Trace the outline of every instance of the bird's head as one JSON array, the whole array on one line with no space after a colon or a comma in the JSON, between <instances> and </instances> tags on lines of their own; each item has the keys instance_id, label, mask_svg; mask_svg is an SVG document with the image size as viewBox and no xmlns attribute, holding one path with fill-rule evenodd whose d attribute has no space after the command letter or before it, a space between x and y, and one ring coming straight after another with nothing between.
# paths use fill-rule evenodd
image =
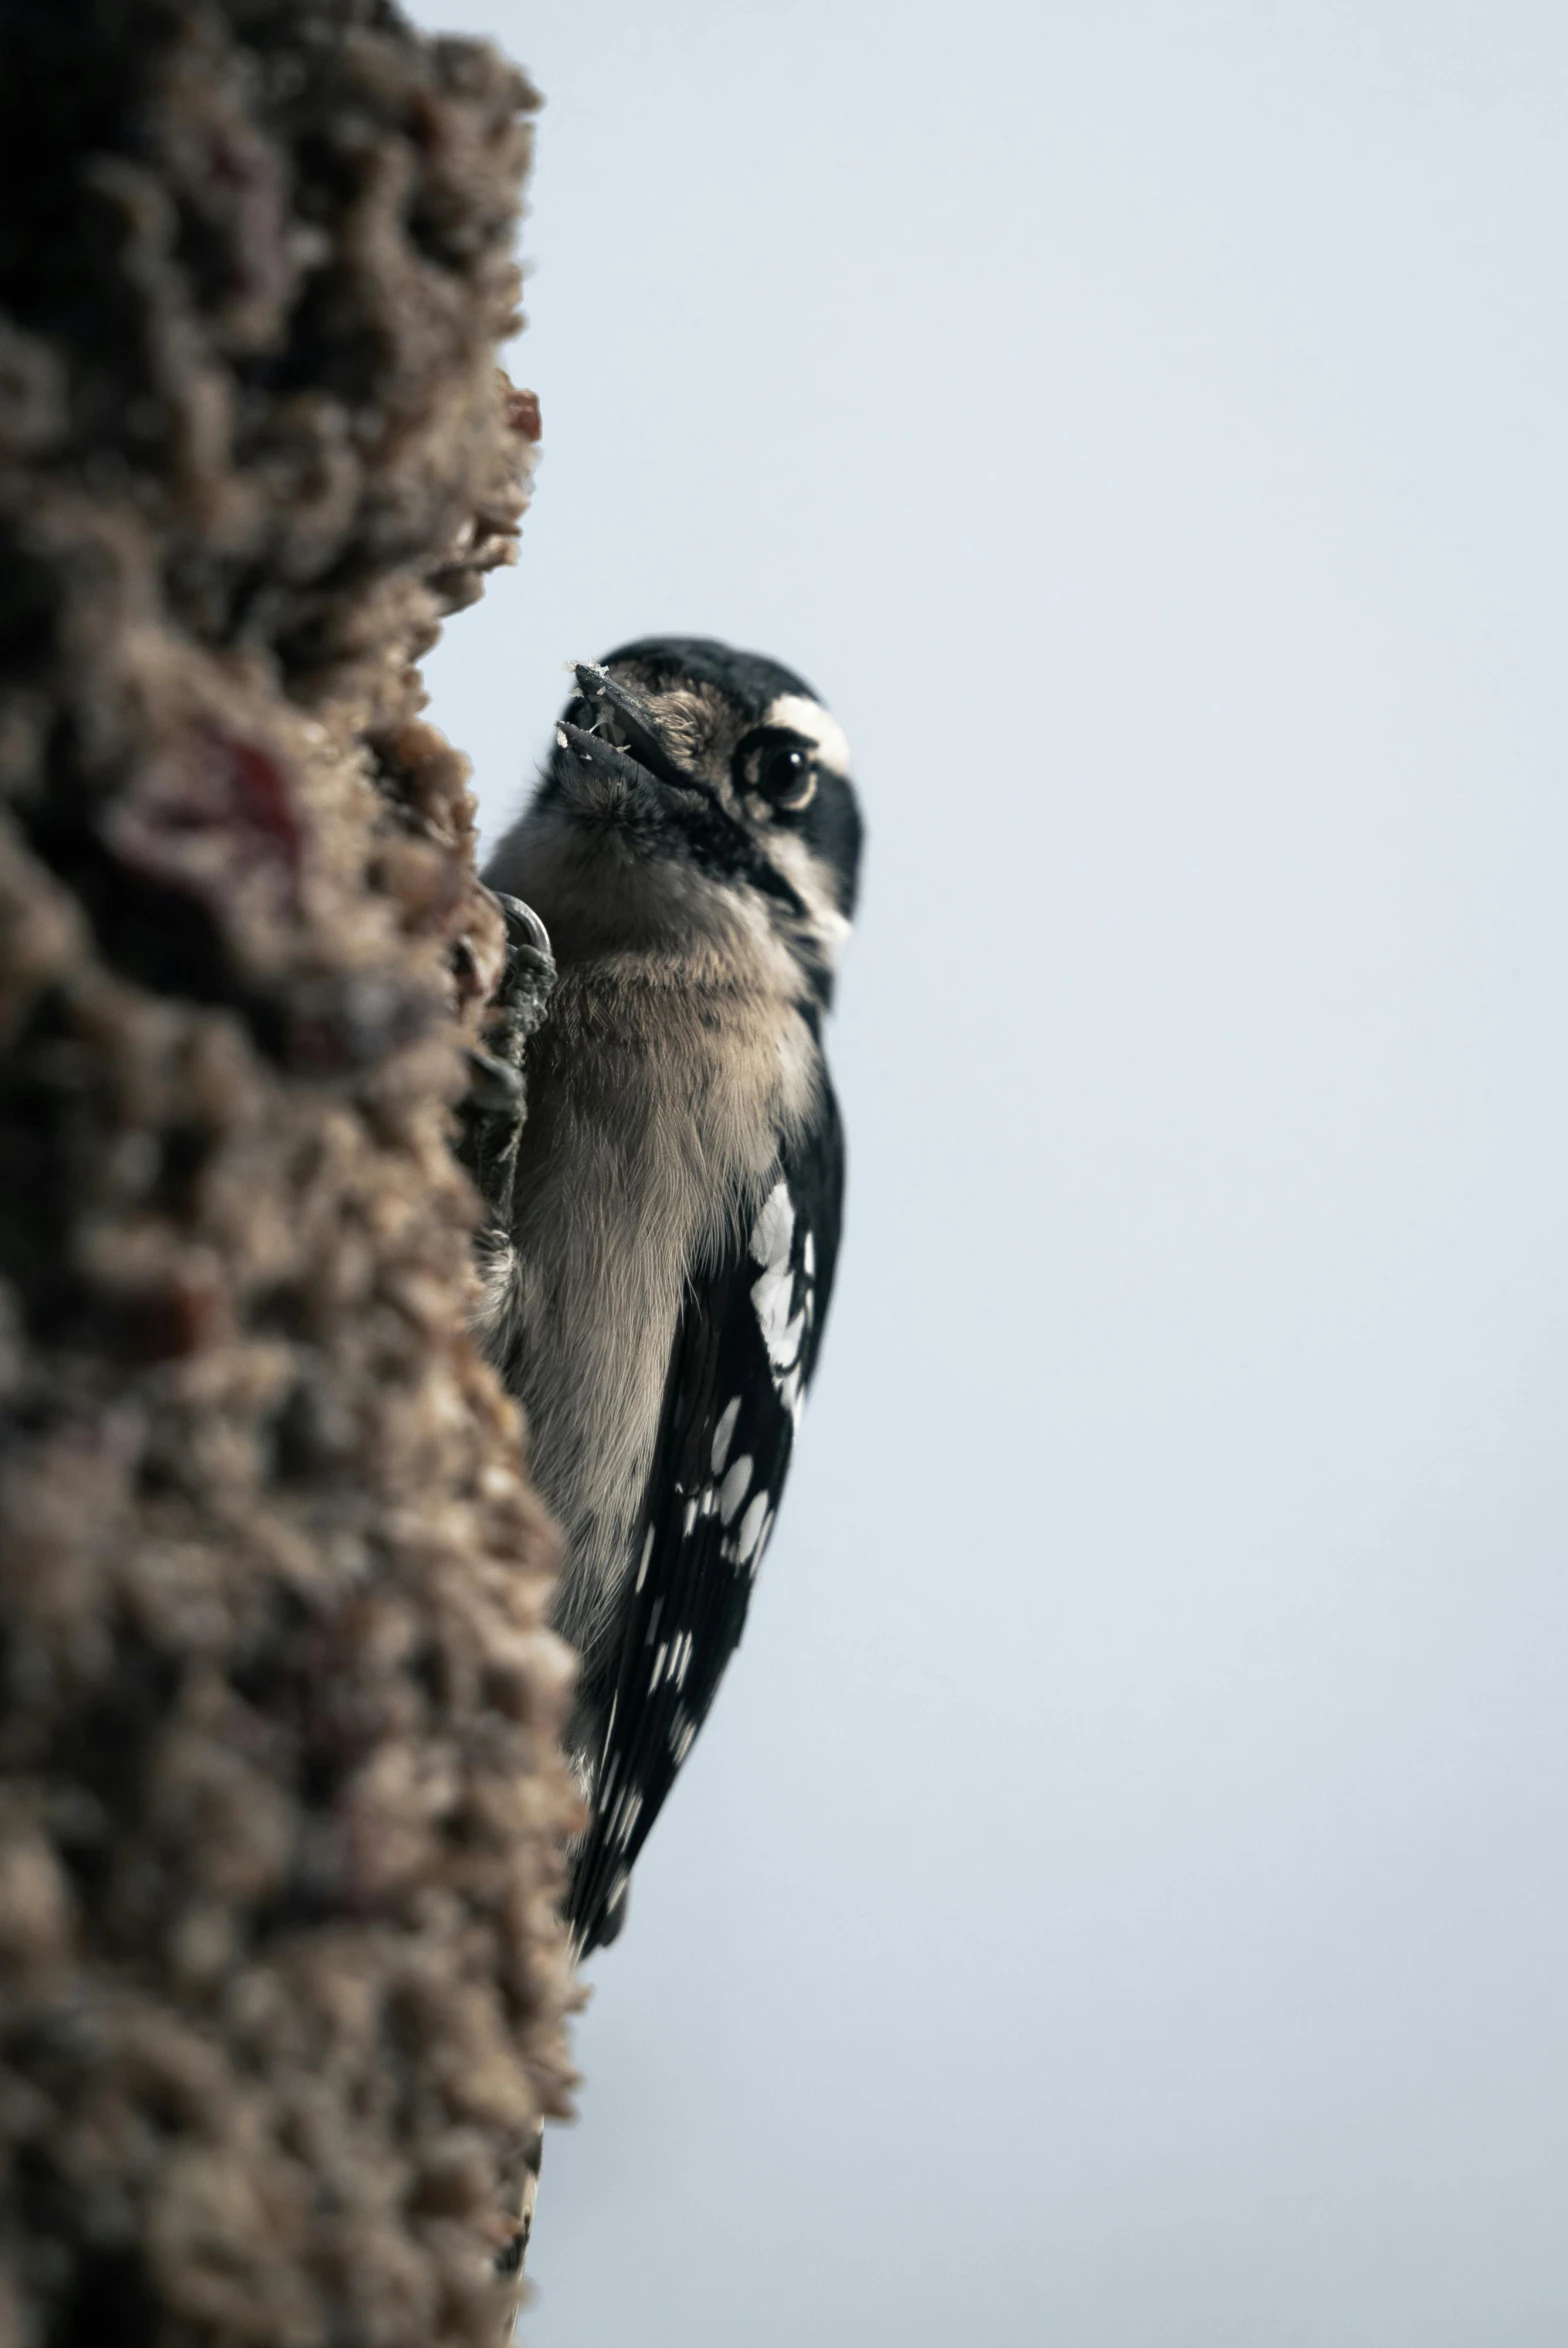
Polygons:
<instances>
[{"instance_id":1,"label":"bird's head","mask_svg":"<svg viewBox=\"0 0 1568 2348\"><path fill-rule=\"evenodd\" d=\"M621 647L601 662L576 669L577 689L561 718L536 803L612 832L631 857L673 862L725 894L742 891L808 970L824 998L855 904L862 832L843 729L802 680L775 662L704 639L648 638Z\"/></svg>"}]
</instances>

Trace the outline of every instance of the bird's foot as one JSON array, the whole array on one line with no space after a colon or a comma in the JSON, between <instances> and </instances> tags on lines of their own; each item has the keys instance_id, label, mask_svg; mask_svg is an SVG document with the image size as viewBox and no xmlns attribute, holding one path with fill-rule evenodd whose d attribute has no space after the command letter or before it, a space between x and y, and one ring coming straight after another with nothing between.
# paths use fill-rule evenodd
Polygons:
<instances>
[{"instance_id":1,"label":"bird's foot","mask_svg":"<svg viewBox=\"0 0 1568 2348\"><path fill-rule=\"evenodd\" d=\"M526 1114L525 1058L528 1041L541 1024L556 975L546 927L532 909L514 897L494 891L506 928L505 961L485 1015L481 1042L468 1050L470 1082L458 1111L457 1153L478 1189L494 1225L505 1228L509 1223L518 1148Z\"/></svg>"}]
</instances>

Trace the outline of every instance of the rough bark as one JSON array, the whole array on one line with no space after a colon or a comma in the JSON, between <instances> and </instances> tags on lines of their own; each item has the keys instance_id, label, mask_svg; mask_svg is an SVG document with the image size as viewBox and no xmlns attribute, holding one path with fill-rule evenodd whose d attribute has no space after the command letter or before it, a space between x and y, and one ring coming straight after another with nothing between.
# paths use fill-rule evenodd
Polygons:
<instances>
[{"instance_id":1,"label":"rough bark","mask_svg":"<svg viewBox=\"0 0 1568 2348\"><path fill-rule=\"evenodd\" d=\"M509 2286L494 2273L523 2151L569 2088L560 2021L570 1992L554 1907L571 1794L556 1752L569 1662L544 1624L555 1538L523 1474L519 1423L465 1334L472 1197L450 1154L451 1110L502 944L494 909L476 888L464 763L424 721L414 661L514 540L536 414L494 371L517 294L511 247L532 93L484 47L419 38L380 0L0 0L0 2343L5 2348L410 2348L494 2340Z\"/></svg>"}]
</instances>

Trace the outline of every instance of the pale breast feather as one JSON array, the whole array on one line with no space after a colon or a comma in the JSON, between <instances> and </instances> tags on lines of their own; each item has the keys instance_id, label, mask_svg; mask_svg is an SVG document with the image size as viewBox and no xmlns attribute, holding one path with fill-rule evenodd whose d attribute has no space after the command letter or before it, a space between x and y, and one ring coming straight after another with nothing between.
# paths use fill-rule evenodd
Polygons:
<instances>
[{"instance_id":1,"label":"pale breast feather","mask_svg":"<svg viewBox=\"0 0 1568 2348\"><path fill-rule=\"evenodd\" d=\"M784 1148L754 1218L691 1278L675 1338L658 1440L635 1545L635 1579L623 1640L582 1691L586 1710L605 1722L594 1778L592 1819L575 1859L568 1914L583 1948L595 1947L618 1909L627 1874L704 1719L743 1629L751 1588L774 1525L832 1289L842 1212L843 1140L836 1104L824 1080L819 1110L805 1133Z\"/></svg>"}]
</instances>

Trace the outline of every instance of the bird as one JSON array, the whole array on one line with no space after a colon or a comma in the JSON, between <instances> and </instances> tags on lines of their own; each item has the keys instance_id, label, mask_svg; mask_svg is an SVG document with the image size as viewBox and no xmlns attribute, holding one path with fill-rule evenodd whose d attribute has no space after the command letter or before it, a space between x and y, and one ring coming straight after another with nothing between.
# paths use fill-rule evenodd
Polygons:
<instances>
[{"instance_id":1,"label":"bird","mask_svg":"<svg viewBox=\"0 0 1568 2348\"><path fill-rule=\"evenodd\" d=\"M751 1592L779 1507L834 1285L843 1213L845 1141L822 1038L856 904L863 832L844 731L814 690L783 665L707 638L647 637L575 669L575 687L527 805L490 856L483 878L505 908L515 953L535 976L553 960L553 984L525 1049L526 1124L484 1154L492 1214L482 1241L481 1341L526 1416L532 1473L565 1538L553 1623L580 1658L566 1743L588 1821L570 1849L563 1913L579 1958L617 1938L632 1868L710 1707L745 1623ZM519 1090L503 1088L502 1116L519 1115Z\"/></svg>"}]
</instances>

